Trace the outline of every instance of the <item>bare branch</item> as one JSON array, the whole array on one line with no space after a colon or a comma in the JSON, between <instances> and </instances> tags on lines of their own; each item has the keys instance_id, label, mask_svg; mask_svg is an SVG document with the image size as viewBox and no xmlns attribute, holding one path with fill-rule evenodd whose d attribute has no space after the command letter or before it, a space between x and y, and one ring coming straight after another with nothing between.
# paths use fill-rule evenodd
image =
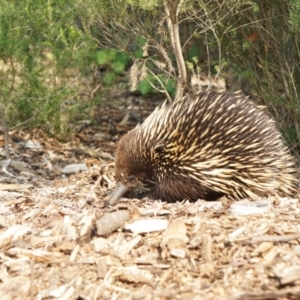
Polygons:
<instances>
[{"instance_id":1,"label":"bare branch","mask_svg":"<svg viewBox=\"0 0 300 300\"><path fill-rule=\"evenodd\" d=\"M8 160L10 159L9 146L9 137L8 128L5 115L5 106L1 103L0 102L1 111L2 125L2 129L4 133L5 143L5 147L6 159Z\"/></svg>"},{"instance_id":2,"label":"bare branch","mask_svg":"<svg viewBox=\"0 0 300 300\"><path fill-rule=\"evenodd\" d=\"M178 82L175 100L182 97L187 86L187 71L182 52L182 49L180 41L179 30L178 16L183 0L166 0L164 3L164 7L167 18L167 24L171 41L172 48L176 58L178 70Z\"/></svg>"}]
</instances>

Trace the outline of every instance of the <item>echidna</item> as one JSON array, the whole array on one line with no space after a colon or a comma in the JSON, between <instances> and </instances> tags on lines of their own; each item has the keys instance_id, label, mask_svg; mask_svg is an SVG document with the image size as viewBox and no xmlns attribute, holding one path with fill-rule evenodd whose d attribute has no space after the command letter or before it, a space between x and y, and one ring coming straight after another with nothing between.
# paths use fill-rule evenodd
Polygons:
<instances>
[{"instance_id":1,"label":"echidna","mask_svg":"<svg viewBox=\"0 0 300 300\"><path fill-rule=\"evenodd\" d=\"M209 91L199 93L192 97L186 96L170 105L164 104L156 109L147 119L120 139L117 149L115 163L115 173L117 185L109 200L109 204L114 204L127 190L147 181L155 182L155 186L151 192L153 198L171 202L186 199L193 201L198 199L213 200L225 195L235 199L250 197L256 199L260 195L276 191L281 191L288 194L292 191L295 181L292 157L283 142L274 122L258 107L247 97L239 93Z\"/></svg>"}]
</instances>

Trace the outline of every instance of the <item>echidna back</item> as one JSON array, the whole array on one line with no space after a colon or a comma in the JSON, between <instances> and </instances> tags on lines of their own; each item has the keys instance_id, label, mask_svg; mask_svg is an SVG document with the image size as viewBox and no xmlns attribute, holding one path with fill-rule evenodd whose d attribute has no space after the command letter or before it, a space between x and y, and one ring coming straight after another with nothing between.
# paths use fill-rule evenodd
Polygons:
<instances>
[{"instance_id":1,"label":"echidna back","mask_svg":"<svg viewBox=\"0 0 300 300\"><path fill-rule=\"evenodd\" d=\"M251 101L240 93L220 92L209 91L192 96L186 96L170 105L164 104L156 109L143 123L127 133L120 141L118 145L115 168L117 181L122 182L123 187L133 187L139 182L151 181L156 183L152 193L153 198L172 202L186 198L190 200L205 199L213 200L222 195L227 195L233 198L238 199L245 197L257 198L257 195L278 191L289 193L293 190L295 179L294 175L293 160L283 142L274 122L258 107Z\"/></svg>"},{"instance_id":2,"label":"echidna back","mask_svg":"<svg viewBox=\"0 0 300 300\"><path fill-rule=\"evenodd\" d=\"M164 182L168 185L172 182L183 182L198 194L197 186L201 185L206 190L202 197L206 198L211 194L213 199L221 194L228 194L236 198L248 196L255 197L255 193L261 193L278 189L288 192L293 178L293 163L274 123L265 113L250 100L240 93L216 92L198 93L195 97L186 97L169 106L165 105L154 112L141 126L141 130L144 140L148 139L155 148L154 163L160 186L166 189ZM158 194L164 193L159 186ZM184 187L171 187L176 190Z\"/></svg>"}]
</instances>

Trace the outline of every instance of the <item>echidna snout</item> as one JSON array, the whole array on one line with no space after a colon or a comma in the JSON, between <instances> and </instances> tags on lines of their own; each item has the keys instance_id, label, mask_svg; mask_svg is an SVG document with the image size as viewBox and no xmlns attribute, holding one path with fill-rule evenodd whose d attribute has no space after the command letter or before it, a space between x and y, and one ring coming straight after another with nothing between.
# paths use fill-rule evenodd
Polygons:
<instances>
[{"instance_id":1,"label":"echidna snout","mask_svg":"<svg viewBox=\"0 0 300 300\"><path fill-rule=\"evenodd\" d=\"M118 144L115 163L115 171L117 186L109 200L109 204L114 204L127 190L147 181L156 182L151 194L153 198L171 202L187 199L194 201L198 199L214 200L223 195L236 199L247 197L256 199L258 194L265 194L279 191L288 194L292 191L296 180L294 174L293 159L283 142L274 122L258 107L251 101L240 93L220 92L211 91L198 94L192 97L187 96L175 102L171 105L164 104L156 109L146 120L121 138Z\"/></svg>"}]
</instances>

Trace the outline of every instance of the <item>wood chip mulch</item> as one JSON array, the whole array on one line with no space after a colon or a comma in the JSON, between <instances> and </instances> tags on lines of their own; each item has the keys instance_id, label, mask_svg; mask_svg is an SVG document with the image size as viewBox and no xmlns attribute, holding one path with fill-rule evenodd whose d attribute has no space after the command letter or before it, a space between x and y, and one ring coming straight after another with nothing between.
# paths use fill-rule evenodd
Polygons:
<instances>
[{"instance_id":1,"label":"wood chip mulch","mask_svg":"<svg viewBox=\"0 0 300 300\"><path fill-rule=\"evenodd\" d=\"M184 202L171 204L147 199L123 199L114 207L104 207L105 200L115 185L113 170L113 156L120 129L132 115L125 118L119 115L116 129L110 127L103 132L111 137L100 136L90 128L90 144L83 146L80 135L70 143L61 143L39 131L10 131L10 162L5 161L4 142L0 137L1 172L0 178L0 299L215 299L300 299L300 204L298 195L293 198L274 196L254 202L248 200L233 202L224 197L214 203L200 200L195 203Z\"/></svg>"}]
</instances>

